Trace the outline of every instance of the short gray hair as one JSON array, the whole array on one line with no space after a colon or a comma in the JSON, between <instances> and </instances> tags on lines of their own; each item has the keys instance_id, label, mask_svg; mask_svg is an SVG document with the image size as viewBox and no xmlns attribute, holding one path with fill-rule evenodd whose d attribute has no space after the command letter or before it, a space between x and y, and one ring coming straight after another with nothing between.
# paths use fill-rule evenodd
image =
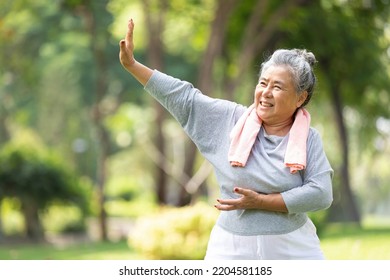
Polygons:
<instances>
[{"instance_id":1,"label":"short gray hair","mask_svg":"<svg viewBox=\"0 0 390 280\"><path fill-rule=\"evenodd\" d=\"M317 62L315 57L313 53L308 51L304 49L293 49L289 50L285 49L279 49L274 52L267 60L262 63L260 71L260 75L267 69L271 66L288 66L291 72L295 85L295 89L299 94L307 90L308 95L301 107L307 105L310 100L313 93L316 82L316 78L313 71L313 65Z\"/></svg>"}]
</instances>

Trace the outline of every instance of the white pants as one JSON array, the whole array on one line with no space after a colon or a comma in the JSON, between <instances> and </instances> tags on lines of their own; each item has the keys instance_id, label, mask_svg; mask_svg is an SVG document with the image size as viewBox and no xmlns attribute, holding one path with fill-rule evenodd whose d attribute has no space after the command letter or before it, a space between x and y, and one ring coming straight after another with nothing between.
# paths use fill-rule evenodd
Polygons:
<instances>
[{"instance_id":1,"label":"white pants","mask_svg":"<svg viewBox=\"0 0 390 280\"><path fill-rule=\"evenodd\" d=\"M211 233L205 258L205 260L294 260L320 260L325 259L320 247L320 242L316 233L316 229L310 218L301 228L289 233L278 235L268 235L246 236L236 235L228 232L217 225L214 226Z\"/></svg>"}]
</instances>

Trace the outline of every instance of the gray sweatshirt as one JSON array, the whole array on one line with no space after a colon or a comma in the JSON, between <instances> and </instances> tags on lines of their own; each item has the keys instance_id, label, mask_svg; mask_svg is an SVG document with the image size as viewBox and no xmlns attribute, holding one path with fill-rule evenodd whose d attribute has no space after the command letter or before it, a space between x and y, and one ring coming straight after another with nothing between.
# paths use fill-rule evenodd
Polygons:
<instances>
[{"instance_id":1,"label":"gray sweatshirt","mask_svg":"<svg viewBox=\"0 0 390 280\"><path fill-rule=\"evenodd\" d=\"M174 78L155 70L151 78L145 86L145 90L160 102L177 120L205 158L213 165L221 194L221 198L235 198L239 197L233 192L233 187L243 187L262 193L281 193L289 213L284 213L261 210L244 210L222 211L216 223L229 232L240 235L283 234L296 230L307 221L307 212L328 208L332 202L332 185L331 180L333 171L324 152L320 135L315 129L311 128L307 141L307 165L305 170L292 174L284 164L284 156L288 140L288 135L283 137L266 134L265 130L261 128L245 167L232 167L228 160L228 152L230 143L229 134L237 121L247 108L234 102L212 98L204 95L190 83Z\"/></svg>"}]
</instances>

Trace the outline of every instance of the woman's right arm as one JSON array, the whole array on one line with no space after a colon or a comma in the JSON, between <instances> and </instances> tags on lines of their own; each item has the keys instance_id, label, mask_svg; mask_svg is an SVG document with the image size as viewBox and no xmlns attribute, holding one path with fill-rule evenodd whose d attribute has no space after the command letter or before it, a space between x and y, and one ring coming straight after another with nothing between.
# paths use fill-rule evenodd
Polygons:
<instances>
[{"instance_id":1,"label":"woman's right arm","mask_svg":"<svg viewBox=\"0 0 390 280\"><path fill-rule=\"evenodd\" d=\"M122 65L128 72L144 86L146 85L153 73L153 70L135 60L133 52L134 51L133 34L134 27L134 23L131 18L128 22L128 29L125 38L121 40L119 44L120 48L119 58Z\"/></svg>"},{"instance_id":2,"label":"woman's right arm","mask_svg":"<svg viewBox=\"0 0 390 280\"><path fill-rule=\"evenodd\" d=\"M189 136L198 147L201 152L207 152L212 153L219 147L220 137L224 137L228 138L229 132L223 131L229 128L221 123L224 121L228 122L234 117L234 113L237 104L223 100L211 98L203 94L191 84L188 82L177 79L150 68L138 62L134 58L134 49L133 36L134 24L131 18L128 23L128 30L125 38L120 41L120 49L119 58L122 66L142 84L147 92L157 100L171 113L184 129Z\"/></svg>"}]
</instances>

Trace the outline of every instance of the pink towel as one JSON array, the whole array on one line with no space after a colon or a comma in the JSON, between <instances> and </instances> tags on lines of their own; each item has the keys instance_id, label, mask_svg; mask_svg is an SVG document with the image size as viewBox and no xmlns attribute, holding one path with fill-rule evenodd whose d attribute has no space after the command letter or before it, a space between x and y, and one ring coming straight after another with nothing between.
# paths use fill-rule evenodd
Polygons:
<instances>
[{"instance_id":1,"label":"pink towel","mask_svg":"<svg viewBox=\"0 0 390 280\"><path fill-rule=\"evenodd\" d=\"M232 166L239 167L243 167L245 166L251 150L259 131L262 123L256 112L254 103L244 112L230 133L230 140L231 140L228 159ZM302 108L297 111L294 122L290 130L288 143L284 160L285 165L290 168L290 172L293 174L306 167L306 145L310 124L310 115L308 111Z\"/></svg>"}]
</instances>

